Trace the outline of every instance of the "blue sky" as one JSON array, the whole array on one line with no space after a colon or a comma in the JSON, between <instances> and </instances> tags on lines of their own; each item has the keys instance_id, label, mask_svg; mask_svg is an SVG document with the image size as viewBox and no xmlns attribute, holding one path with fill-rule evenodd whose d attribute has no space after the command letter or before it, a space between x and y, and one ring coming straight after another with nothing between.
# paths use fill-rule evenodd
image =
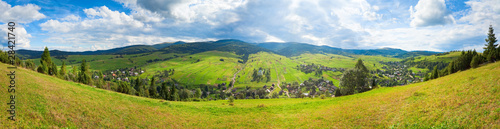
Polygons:
<instances>
[{"instance_id":1,"label":"blue sky","mask_svg":"<svg viewBox=\"0 0 500 129\"><path fill-rule=\"evenodd\" d=\"M367 0L254 0L170 0L166 1L158 0L97 0L93 1L57 0L2 0L0 4L0 23L3 27L2 32L6 32L6 22L13 21L17 22L18 49L25 49L42 50L44 46L54 49L70 51L102 50L130 45L182 41L209 41L221 39L237 39L252 43L269 42L300 42L318 45L325 45L348 49L373 49L385 47L399 48L405 50L420 50L443 51L474 49L482 50L487 31L490 24L496 29L500 24L500 0ZM6 38L1 38L2 43L6 43Z\"/></svg>"}]
</instances>

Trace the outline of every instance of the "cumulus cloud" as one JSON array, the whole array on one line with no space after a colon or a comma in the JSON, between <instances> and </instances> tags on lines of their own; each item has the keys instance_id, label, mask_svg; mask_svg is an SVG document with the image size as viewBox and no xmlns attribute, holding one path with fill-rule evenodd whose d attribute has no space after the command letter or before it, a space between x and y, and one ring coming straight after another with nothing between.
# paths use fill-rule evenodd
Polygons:
<instances>
[{"instance_id":1,"label":"cumulus cloud","mask_svg":"<svg viewBox=\"0 0 500 129\"><path fill-rule=\"evenodd\" d=\"M46 17L45 15L39 12L41 8L36 5L30 4L29 4L22 6L15 6L13 7L9 4L3 1L0 1L0 22L6 23L12 21L20 23L28 23L33 21L42 19Z\"/></svg>"},{"instance_id":2,"label":"cumulus cloud","mask_svg":"<svg viewBox=\"0 0 500 129\"><path fill-rule=\"evenodd\" d=\"M25 48L25 49L30 47L30 39L32 36L26 30L23 24L24 23L28 23L45 18L46 16L38 11L41 9L39 6L31 4L23 5L12 6L4 1L0 1L0 23L5 23L0 26L3 28L8 28L7 23L10 22L15 22L16 24L14 31L14 33L16 36L16 48ZM0 38L0 42L5 43L8 41L6 36L2 36L2 38ZM1 29L2 34L7 34L9 30L5 29ZM1 45L6 46L6 43Z\"/></svg>"},{"instance_id":3,"label":"cumulus cloud","mask_svg":"<svg viewBox=\"0 0 500 129\"><path fill-rule=\"evenodd\" d=\"M28 34L25 28L21 25L16 25L14 30L16 46L15 45L16 49L23 48L25 49L30 47L30 38L32 37L31 34ZM8 38L7 36L2 36L2 38L0 38L0 43L1 41L2 46L6 47L7 46ZM11 31L7 29L0 29L0 31L2 34L6 34ZM3 28L8 28L8 25L6 24L2 24L4 25L0 25Z\"/></svg>"},{"instance_id":4,"label":"cumulus cloud","mask_svg":"<svg viewBox=\"0 0 500 129\"><path fill-rule=\"evenodd\" d=\"M72 46L59 47L66 50L98 50L137 44L150 44L180 40L185 41L203 41L232 38L250 42L302 42L317 45L326 45L334 47L364 49L386 47L400 48L406 50L426 50L443 51L467 48L474 48L483 44L486 31L489 22L496 26L500 20L500 9L494 6L500 0L487 0L481 1L473 0L466 3L471 7L457 22L447 8L443 0L422 0L417 3L398 1L388 3L379 1L353 0L348 1L342 0L275 0L271 1L265 0L190 0L184 1L176 0L172 1L116 0L132 11L128 12L122 12L110 9L105 6L83 9L84 16L70 15L59 18L48 20L40 25L41 29L50 32L44 42L51 43L72 44ZM406 12L410 9L410 13Z\"/></svg>"},{"instance_id":5,"label":"cumulus cloud","mask_svg":"<svg viewBox=\"0 0 500 129\"><path fill-rule=\"evenodd\" d=\"M416 27L422 27L440 25L444 25L454 23L455 21L450 11L447 10L446 5L444 0L420 0L415 7L411 6L410 9L411 16L412 20L410 24L411 26Z\"/></svg>"}]
</instances>

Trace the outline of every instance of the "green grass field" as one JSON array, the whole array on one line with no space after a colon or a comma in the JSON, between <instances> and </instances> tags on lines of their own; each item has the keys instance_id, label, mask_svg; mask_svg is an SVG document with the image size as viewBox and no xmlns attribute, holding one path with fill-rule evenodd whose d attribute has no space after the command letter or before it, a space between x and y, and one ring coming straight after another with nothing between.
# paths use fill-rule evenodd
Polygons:
<instances>
[{"instance_id":1,"label":"green grass field","mask_svg":"<svg viewBox=\"0 0 500 129\"><path fill-rule=\"evenodd\" d=\"M450 52L449 54L436 56L437 55L425 56L421 56L415 57L415 62L425 61L434 62L439 62L444 61L442 62L448 63L459 57L461 54L461 52Z\"/></svg>"},{"instance_id":2,"label":"green grass field","mask_svg":"<svg viewBox=\"0 0 500 129\"><path fill-rule=\"evenodd\" d=\"M365 66L370 70L382 69L384 65L378 62L381 61L385 62L394 61L400 61L403 59L380 56L355 55L352 55L352 57L342 56L343 55L327 54L310 54L306 53L308 54L303 54L299 56L293 57L290 58L298 61L303 64L308 64L312 63L319 64L330 67L341 68L354 68L355 65L358 59L362 59Z\"/></svg>"},{"instance_id":3,"label":"green grass field","mask_svg":"<svg viewBox=\"0 0 500 129\"><path fill-rule=\"evenodd\" d=\"M380 88L363 93L347 96L324 99L271 99L249 100L236 100L234 106L229 106L227 101L189 102L166 102L162 100L144 98L108 91L58 79L53 77L22 69L16 69L16 112L17 122L6 120L8 113L3 111L4 120L0 120L0 126L6 128L168 128L328 128L500 128L500 73L500 62L474 69L460 72L431 81L404 86L388 88ZM0 63L0 82L2 82L0 100L5 103L0 106L5 111L8 107L9 96L7 92L8 72L7 65Z\"/></svg>"},{"instance_id":4,"label":"green grass field","mask_svg":"<svg viewBox=\"0 0 500 129\"><path fill-rule=\"evenodd\" d=\"M145 66L146 72L139 77L143 77L141 78L150 77L156 73L156 71L161 71L170 69L174 69L176 71L172 77L178 81L184 84L190 85L203 84L219 84L224 82L229 83L232 79L234 73L244 65L238 62L240 56L232 53L226 52L214 51L210 51L176 58L170 60L152 64ZM220 61L221 58L225 61ZM197 62L199 58L200 62Z\"/></svg>"},{"instance_id":5,"label":"green grass field","mask_svg":"<svg viewBox=\"0 0 500 129\"><path fill-rule=\"evenodd\" d=\"M150 64L146 61L151 60L159 59L174 58L177 56L185 56L189 54L171 53L156 52L152 53L133 54L129 55L122 55L122 57L117 57L118 55L68 55L67 59L62 59L64 60L59 59L52 57L52 60L57 64L55 65L61 66L63 61L70 67L73 66L79 66L82 60L85 59L90 66L90 69L95 70L104 71L109 70L113 70L125 68L132 68L135 66L140 67ZM40 65L40 58L34 59L33 60L36 65Z\"/></svg>"}]
</instances>

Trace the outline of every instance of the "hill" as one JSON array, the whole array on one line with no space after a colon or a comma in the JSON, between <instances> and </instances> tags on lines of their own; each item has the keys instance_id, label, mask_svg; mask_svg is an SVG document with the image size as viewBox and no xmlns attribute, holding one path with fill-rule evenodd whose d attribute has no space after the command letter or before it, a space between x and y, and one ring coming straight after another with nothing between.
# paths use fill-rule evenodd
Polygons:
<instances>
[{"instance_id":1,"label":"hill","mask_svg":"<svg viewBox=\"0 0 500 129\"><path fill-rule=\"evenodd\" d=\"M372 55L376 56L378 55L382 56L400 58L404 58L422 56L427 56L441 53L440 52L424 51L407 51L399 49L391 48L369 49L344 49L326 46L318 46L310 44L304 43L293 43L295 42L281 43L267 42L265 43L258 43L257 46L270 50L282 55L290 57L293 56L297 56L308 53L313 54L333 54L346 56L355 55Z\"/></svg>"},{"instance_id":2,"label":"hill","mask_svg":"<svg viewBox=\"0 0 500 129\"><path fill-rule=\"evenodd\" d=\"M236 100L234 106L228 106L227 101L187 102L166 102L161 100L137 97L95 88L59 79L24 69L17 69L16 74L16 112L17 122L5 120L0 121L0 126L7 128L157 128L266 128L270 127L293 128L500 128L500 62L474 69L460 72L426 82L391 88L381 88L363 93L335 98L321 99L272 99L250 100ZM10 101L6 86L1 86L0 101L5 102ZM8 73L7 65L0 64L0 73ZM7 74L0 74L0 82L8 82ZM6 110L8 105L3 104L2 108Z\"/></svg>"},{"instance_id":3,"label":"hill","mask_svg":"<svg viewBox=\"0 0 500 129\"><path fill-rule=\"evenodd\" d=\"M56 50L50 50L51 56L58 56L77 55L102 55L109 54L107 55L116 54L134 54L150 52L155 51L158 49L154 47L149 45L131 45L133 46L128 46L117 48L106 50L89 51L79 52L71 52ZM16 54L21 57L25 59L32 59L39 58L41 54L42 56L43 51L27 50L22 49L16 51Z\"/></svg>"}]
</instances>

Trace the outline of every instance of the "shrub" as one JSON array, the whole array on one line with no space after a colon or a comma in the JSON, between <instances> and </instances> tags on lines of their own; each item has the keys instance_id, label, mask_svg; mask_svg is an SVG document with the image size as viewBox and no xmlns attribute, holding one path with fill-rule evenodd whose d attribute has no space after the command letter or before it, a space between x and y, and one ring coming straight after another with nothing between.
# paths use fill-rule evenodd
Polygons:
<instances>
[{"instance_id":1,"label":"shrub","mask_svg":"<svg viewBox=\"0 0 500 129\"><path fill-rule=\"evenodd\" d=\"M229 105L232 106L234 105L234 97L232 96L230 97L229 98Z\"/></svg>"},{"instance_id":2,"label":"shrub","mask_svg":"<svg viewBox=\"0 0 500 129\"><path fill-rule=\"evenodd\" d=\"M264 108L266 106L264 104L260 104L256 107L260 108Z\"/></svg>"},{"instance_id":3,"label":"shrub","mask_svg":"<svg viewBox=\"0 0 500 129\"><path fill-rule=\"evenodd\" d=\"M325 99L326 98L326 94L325 96L324 94L320 96L321 99Z\"/></svg>"},{"instance_id":4,"label":"shrub","mask_svg":"<svg viewBox=\"0 0 500 129\"><path fill-rule=\"evenodd\" d=\"M277 92L273 92L272 94L272 98L279 98L279 94Z\"/></svg>"}]
</instances>

